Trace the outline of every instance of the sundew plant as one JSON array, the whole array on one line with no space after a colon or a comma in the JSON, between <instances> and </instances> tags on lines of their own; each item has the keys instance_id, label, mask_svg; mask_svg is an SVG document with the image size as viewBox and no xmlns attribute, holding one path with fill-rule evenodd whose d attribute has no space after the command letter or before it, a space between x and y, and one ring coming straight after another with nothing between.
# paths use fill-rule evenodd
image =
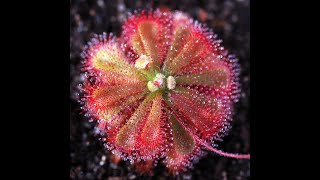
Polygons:
<instances>
[{"instance_id":1,"label":"sundew plant","mask_svg":"<svg viewBox=\"0 0 320 180\"><path fill-rule=\"evenodd\" d=\"M179 11L167 12L157 11L141 11L129 16L123 25L120 37L104 34L95 36L88 44L82 53L85 78L82 89L83 95L81 99L86 115L97 121L97 126L103 138L106 148L116 155L135 164L150 162L153 166L157 162L163 162L171 173L177 174L188 169L203 156L205 151L209 150L224 156L234 158L249 159L251 155L229 153L216 149L215 145L217 139L222 139L231 128L231 123L234 105L239 99L240 90L239 77L240 68L236 57L228 52L222 45L216 34L204 25L192 19L184 13Z\"/></svg>"}]
</instances>

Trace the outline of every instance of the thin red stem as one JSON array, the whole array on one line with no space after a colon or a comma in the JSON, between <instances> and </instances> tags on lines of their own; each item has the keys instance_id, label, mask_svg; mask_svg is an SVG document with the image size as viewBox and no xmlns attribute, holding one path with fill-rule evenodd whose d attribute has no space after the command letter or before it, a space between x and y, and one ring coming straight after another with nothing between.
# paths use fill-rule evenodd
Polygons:
<instances>
[{"instance_id":1,"label":"thin red stem","mask_svg":"<svg viewBox=\"0 0 320 180\"><path fill-rule=\"evenodd\" d=\"M213 151L214 152L223 156L239 159L250 159L250 154L237 154L224 152L213 147L209 145L209 144L202 140L196 135L188 128L183 124L179 118L177 118L178 122L183 126L183 128L191 134L192 134L194 138L209 150Z\"/></svg>"},{"instance_id":2,"label":"thin red stem","mask_svg":"<svg viewBox=\"0 0 320 180\"><path fill-rule=\"evenodd\" d=\"M250 159L250 154L237 154L224 152L220 150L216 149L204 142L200 140L199 141L200 143L208 149L219 154L223 156L234 158L241 159Z\"/></svg>"}]
</instances>

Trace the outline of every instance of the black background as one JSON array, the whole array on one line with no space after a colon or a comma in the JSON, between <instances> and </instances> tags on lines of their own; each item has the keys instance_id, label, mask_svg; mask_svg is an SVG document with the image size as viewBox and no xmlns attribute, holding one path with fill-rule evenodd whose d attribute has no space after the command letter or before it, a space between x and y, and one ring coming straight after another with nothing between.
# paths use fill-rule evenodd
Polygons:
<instances>
[{"instance_id":1,"label":"black background","mask_svg":"<svg viewBox=\"0 0 320 180\"><path fill-rule=\"evenodd\" d=\"M70 10L74 2L60 1L49 2L39 1L2 1L1 22L2 53L1 60L1 114L1 162L2 166L1 177L23 179L27 178L38 179L70 179L70 170L73 166L70 154L71 150L70 125L73 110L76 104L72 104L70 92L72 92L70 50L71 21ZM319 151L317 147L318 137L318 105L318 65L317 67L319 34L317 10L318 6L308 2L294 1L258 1L250 0L250 7L250 85L250 127L251 179L314 179L318 171L314 162L319 162L317 155ZM227 150L224 146L235 139L227 137L219 146ZM224 38L222 32L218 32L217 27L212 27L226 43L230 38ZM236 44L223 44L235 53L236 48L231 47ZM209 168L215 170L200 162L195 166ZM205 9L207 1L199 1ZM201 161L217 161L210 157ZM178 9L184 6L185 2L176 5ZM234 128L230 133L235 132L236 124L239 120L235 120ZM234 147L234 141L230 146Z\"/></svg>"}]
</instances>

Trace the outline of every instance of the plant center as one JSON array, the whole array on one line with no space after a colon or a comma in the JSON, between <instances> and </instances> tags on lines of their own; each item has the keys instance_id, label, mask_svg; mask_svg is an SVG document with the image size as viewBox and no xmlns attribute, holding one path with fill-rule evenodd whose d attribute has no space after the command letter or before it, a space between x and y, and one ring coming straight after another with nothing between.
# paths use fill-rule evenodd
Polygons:
<instances>
[{"instance_id":1,"label":"plant center","mask_svg":"<svg viewBox=\"0 0 320 180\"><path fill-rule=\"evenodd\" d=\"M160 89L164 89L166 88L170 90L175 88L176 83L174 77L172 76L168 76L167 78L161 73L157 73L155 77L154 77L152 81L148 81L147 86L149 90L149 91L153 92L158 90Z\"/></svg>"}]
</instances>

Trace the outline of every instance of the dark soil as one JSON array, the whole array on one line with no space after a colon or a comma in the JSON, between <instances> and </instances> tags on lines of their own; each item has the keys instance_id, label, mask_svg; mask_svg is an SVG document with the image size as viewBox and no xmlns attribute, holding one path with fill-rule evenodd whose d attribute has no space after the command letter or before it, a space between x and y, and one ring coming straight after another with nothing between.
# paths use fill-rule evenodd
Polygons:
<instances>
[{"instance_id":1,"label":"dark soil","mask_svg":"<svg viewBox=\"0 0 320 180\"><path fill-rule=\"evenodd\" d=\"M94 33L101 34L102 32L113 33L119 36L121 29L121 24L126 17L127 13L137 9L154 8L160 7L175 10L181 10L188 13L195 19L200 20L207 24L223 41L223 46L232 53L237 55L242 70L241 75L242 91L240 102L236 104L236 109L234 117L233 126L223 142L219 142L219 149L229 152L247 153L250 152L250 121L249 116L250 104L249 100L250 96L250 13L249 0L215 0L209 1L199 0L177 1L168 0L164 1L120 0L116 1L106 0L89 1L81 0L70 0L70 7L70 102L70 179L83 179L87 180L100 179L211 179L223 180L230 179L250 179L250 161L233 159L219 156L212 152L205 156L195 165L193 169L176 177L169 176L165 167L160 164L156 167L150 175L140 175L126 162L122 161L117 165L111 162L111 153L107 151L99 140L99 136L94 131L95 122L90 122L81 113L80 106L77 102L76 91L77 93L77 86L81 81L80 71L81 63L80 53L84 45L92 38Z\"/></svg>"}]
</instances>

